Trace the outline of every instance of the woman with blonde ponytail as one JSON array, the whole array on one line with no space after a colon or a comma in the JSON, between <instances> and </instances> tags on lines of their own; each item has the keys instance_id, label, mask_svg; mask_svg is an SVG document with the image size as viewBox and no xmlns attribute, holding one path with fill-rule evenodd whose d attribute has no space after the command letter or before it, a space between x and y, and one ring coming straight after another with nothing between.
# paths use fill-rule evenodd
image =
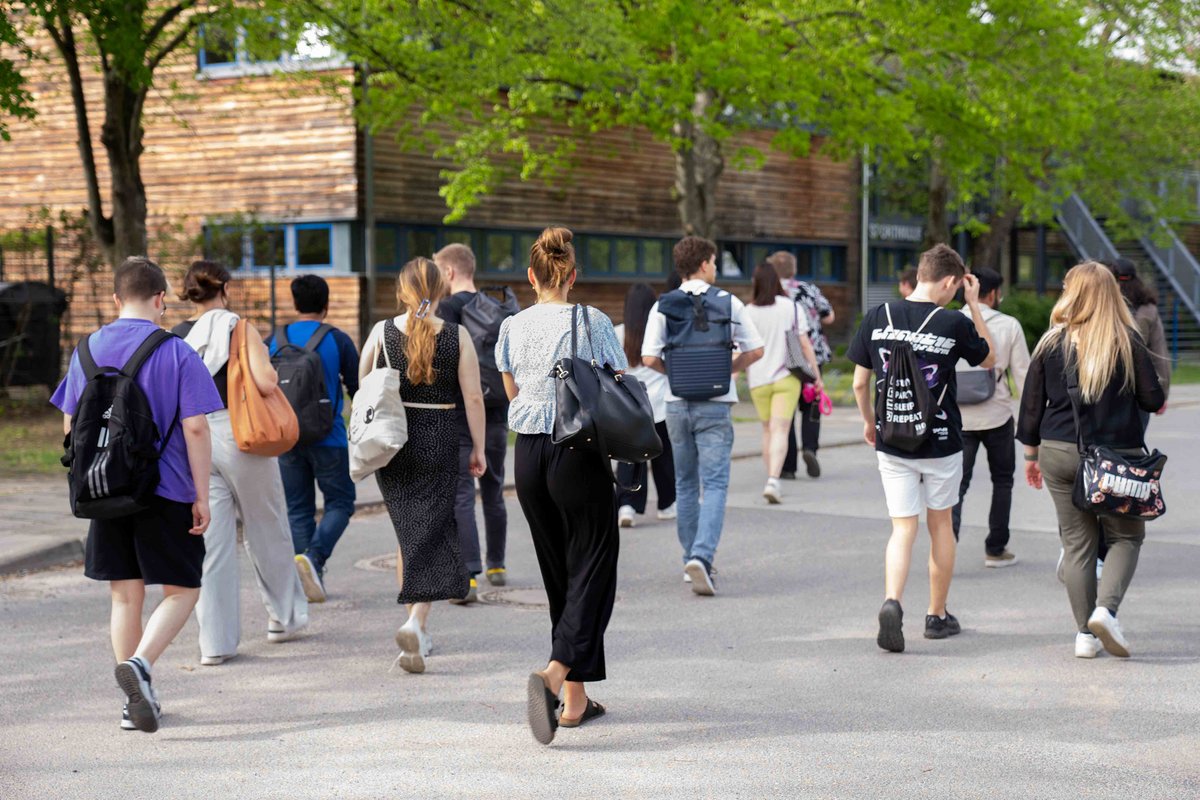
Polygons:
<instances>
[{"instance_id":1,"label":"woman with blonde ponytail","mask_svg":"<svg viewBox=\"0 0 1200 800\"><path fill-rule=\"evenodd\" d=\"M410 673L423 673L431 645L427 623L432 601L463 598L467 593L470 577L462 564L454 510L455 489L458 478L458 431L455 416L456 400L463 399L473 445L469 469L476 478L484 473L484 409L477 357L471 338L461 326L444 324L436 313L438 304L449 292L438 268L427 258L417 258L405 264L397 280L398 316L375 325L363 349L359 370L362 378L378 367L389 365L400 373L400 392L409 425L407 445L376 475L398 540L397 566L398 602L406 605L409 617L396 633L401 668Z\"/></svg>"},{"instance_id":2,"label":"woman with blonde ponytail","mask_svg":"<svg viewBox=\"0 0 1200 800\"><path fill-rule=\"evenodd\" d=\"M1146 448L1140 412L1158 412L1166 399L1151 359L1110 270L1095 262L1085 262L1071 269L1064 278L1063 293L1051 312L1051 326L1035 350L1022 395L1017 437L1024 445L1027 483L1040 490L1045 483L1054 502L1063 544L1062 574L1076 623L1075 656L1093 659L1102 649L1121 657L1129 657L1129 647L1115 616L1136 568L1146 524L1139 519L1111 517L1101 518L1074 507L1071 497L1079 465L1078 438L1086 445L1105 445L1130 454L1139 454ZM1096 573L1097 553L1103 536L1110 547L1098 585ZM1078 384L1080 424L1078 430L1067 383L1072 379Z\"/></svg>"}]
</instances>

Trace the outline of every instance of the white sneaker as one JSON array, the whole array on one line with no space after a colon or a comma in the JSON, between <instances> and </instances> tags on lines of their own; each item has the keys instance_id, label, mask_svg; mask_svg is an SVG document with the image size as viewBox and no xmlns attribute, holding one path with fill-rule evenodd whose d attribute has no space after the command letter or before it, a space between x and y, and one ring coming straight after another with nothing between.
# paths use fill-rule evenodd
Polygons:
<instances>
[{"instance_id":1,"label":"white sneaker","mask_svg":"<svg viewBox=\"0 0 1200 800\"><path fill-rule=\"evenodd\" d=\"M273 643L279 643L289 641L300 636L307 626L307 623L292 629L287 629L282 622L274 619L270 619L268 624L267 637L268 642Z\"/></svg>"},{"instance_id":2,"label":"white sneaker","mask_svg":"<svg viewBox=\"0 0 1200 800\"><path fill-rule=\"evenodd\" d=\"M1126 658L1130 656L1128 643L1123 635L1118 620L1105 608L1099 607L1094 610L1088 621L1088 628L1100 641L1107 652L1118 657Z\"/></svg>"},{"instance_id":3,"label":"white sneaker","mask_svg":"<svg viewBox=\"0 0 1200 800\"><path fill-rule=\"evenodd\" d=\"M691 588L694 593L703 596L715 596L715 586L709 571L700 559L692 558L685 566L685 572L691 579Z\"/></svg>"},{"instance_id":4,"label":"white sneaker","mask_svg":"<svg viewBox=\"0 0 1200 800\"><path fill-rule=\"evenodd\" d=\"M295 558L297 569L307 600L311 603L324 603L327 596L319 572L307 554L297 554Z\"/></svg>"},{"instance_id":5,"label":"white sneaker","mask_svg":"<svg viewBox=\"0 0 1200 800\"><path fill-rule=\"evenodd\" d=\"M624 505L618 509L618 519L619 527L624 528L632 528L635 524L635 511L632 506Z\"/></svg>"},{"instance_id":6,"label":"white sneaker","mask_svg":"<svg viewBox=\"0 0 1200 800\"><path fill-rule=\"evenodd\" d=\"M407 672L415 674L419 674L425 671L425 659L430 653L432 649L431 637L421 629L415 617L411 617L396 632L395 640L401 651L397 661L401 668Z\"/></svg>"},{"instance_id":7,"label":"white sneaker","mask_svg":"<svg viewBox=\"0 0 1200 800\"><path fill-rule=\"evenodd\" d=\"M215 666L220 665L234 658L237 655L235 654L211 656L201 656L200 663L203 666Z\"/></svg>"},{"instance_id":8,"label":"white sneaker","mask_svg":"<svg viewBox=\"0 0 1200 800\"><path fill-rule=\"evenodd\" d=\"M1103 648L1102 644L1096 636L1088 633L1078 632L1075 638L1075 657L1089 659L1095 658Z\"/></svg>"},{"instance_id":9,"label":"white sneaker","mask_svg":"<svg viewBox=\"0 0 1200 800\"><path fill-rule=\"evenodd\" d=\"M692 579L691 575L687 572L685 567L683 575L683 582L688 584L692 583ZM718 574L718 570L715 567L710 570L709 574L714 577Z\"/></svg>"},{"instance_id":10,"label":"white sneaker","mask_svg":"<svg viewBox=\"0 0 1200 800\"><path fill-rule=\"evenodd\" d=\"M778 478L769 478L763 490L762 496L772 505L781 503L782 499L780 491Z\"/></svg>"},{"instance_id":11,"label":"white sneaker","mask_svg":"<svg viewBox=\"0 0 1200 800\"><path fill-rule=\"evenodd\" d=\"M672 503L669 507L662 509L657 512L657 519L662 520L675 520L677 517L676 503Z\"/></svg>"}]
</instances>

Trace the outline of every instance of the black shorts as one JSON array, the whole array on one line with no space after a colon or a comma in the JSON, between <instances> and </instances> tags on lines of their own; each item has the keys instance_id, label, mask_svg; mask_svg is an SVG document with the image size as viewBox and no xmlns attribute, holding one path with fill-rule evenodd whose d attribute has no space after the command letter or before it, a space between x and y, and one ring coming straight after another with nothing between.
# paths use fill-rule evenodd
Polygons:
<instances>
[{"instance_id":1,"label":"black shorts","mask_svg":"<svg viewBox=\"0 0 1200 800\"><path fill-rule=\"evenodd\" d=\"M149 508L134 515L110 520L92 520L88 535L85 556L85 576L99 581L142 580L147 584L162 584L190 588L200 588L205 552L204 537L188 533L193 524L191 505L156 497Z\"/></svg>"}]
</instances>

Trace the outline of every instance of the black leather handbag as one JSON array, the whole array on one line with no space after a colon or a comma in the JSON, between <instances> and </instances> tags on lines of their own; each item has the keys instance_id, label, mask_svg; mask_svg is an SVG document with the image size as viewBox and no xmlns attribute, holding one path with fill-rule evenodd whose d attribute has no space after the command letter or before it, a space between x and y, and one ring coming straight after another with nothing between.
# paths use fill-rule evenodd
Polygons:
<instances>
[{"instance_id":1,"label":"black leather handbag","mask_svg":"<svg viewBox=\"0 0 1200 800\"><path fill-rule=\"evenodd\" d=\"M572 311L571 354L557 362L551 374L555 378L556 410L552 440L555 444L593 451L603 456L610 469L609 459L638 464L660 456L663 447L655 429L652 406L644 386L634 377L614 371L609 364L600 365L595 358L589 315L585 306L576 305ZM581 313L592 359L580 358L578 348L578 317Z\"/></svg>"},{"instance_id":2,"label":"black leather handbag","mask_svg":"<svg viewBox=\"0 0 1200 800\"><path fill-rule=\"evenodd\" d=\"M1076 426L1078 448L1080 463L1072 493L1072 503L1079 510L1105 516L1127 517L1150 521L1166 514L1166 507L1161 488L1161 476L1168 457L1157 450L1140 455L1125 455L1106 445L1085 445L1082 427L1082 398L1076 374L1068 367L1066 382Z\"/></svg>"}]
</instances>

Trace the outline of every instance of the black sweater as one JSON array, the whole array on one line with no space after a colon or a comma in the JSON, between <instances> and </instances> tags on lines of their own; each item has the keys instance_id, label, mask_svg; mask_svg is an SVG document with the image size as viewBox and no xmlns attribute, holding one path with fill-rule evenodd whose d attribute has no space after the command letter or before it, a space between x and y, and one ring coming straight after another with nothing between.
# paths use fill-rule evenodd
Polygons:
<instances>
[{"instance_id":1,"label":"black sweater","mask_svg":"<svg viewBox=\"0 0 1200 800\"><path fill-rule=\"evenodd\" d=\"M1122 389L1125 374L1123 366L1119 364L1110 383L1098 400L1081 408L1085 443L1132 449L1144 447L1144 430L1139 411L1152 412L1159 410L1165 402L1165 395L1154 369L1152 358L1138 335L1131 332L1134 361L1134 389L1132 393ZM1025 445L1038 446L1044 440L1076 443L1076 429L1065 377L1065 364L1061 347L1055 346L1032 359L1021 398L1017 437Z\"/></svg>"}]
</instances>

